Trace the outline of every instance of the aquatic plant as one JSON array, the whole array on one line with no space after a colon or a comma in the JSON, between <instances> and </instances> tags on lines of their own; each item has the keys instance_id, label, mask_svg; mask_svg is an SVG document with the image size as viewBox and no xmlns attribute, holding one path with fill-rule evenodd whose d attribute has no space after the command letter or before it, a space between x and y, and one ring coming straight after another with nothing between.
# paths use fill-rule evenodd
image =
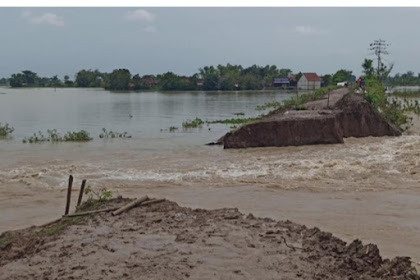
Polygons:
<instances>
[{"instance_id":1,"label":"aquatic plant","mask_svg":"<svg viewBox=\"0 0 420 280\"><path fill-rule=\"evenodd\" d=\"M5 137L12 133L14 130L14 128L10 126L8 125L10 124L6 123L3 125L1 122L0 124L0 137Z\"/></svg>"},{"instance_id":2,"label":"aquatic plant","mask_svg":"<svg viewBox=\"0 0 420 280\"><path fill-rule=\"evenodd\" d=\"M282 103L275 101L271 102L269 102L262 105L260 105L256 106L255 110L260 111L261 111L271 108L277 108L282 105L280 104Z\"/></svg>"},{"instance_id":3,"label":"aquatic plant","mask_svg":"<svg viewBox=\"0 0 420 280\"><path fill-rule=\"evenodd\" d=\"M89 141L93 139L87 131L83 130L82 130L78 132L68 132L63 136L60 135L56 129L51 129L53 130L47 130L47 136L46 136L40 131L37 132L39 133L34 133L31 137L27 138L26 137L21 141L24 143L30 143L53 142L78 142Z\"/></svg>"},{"instance_id":4,"label":"aquatic plant","mask_svg":"<svg viewBox=\"0 0 420 280\"><path fill-rule=\"evenodd\" d=\"M174 132L179 129L177 128L179 127L172 126L170 127L169 128L169 132Z\"/></svg>"},{"instance_id":5,"label":"aquatic plant","mask_svg":"<svg viewBox=\"0 0 420 280\"><path fill-rule=\"evenodd\" d=\"M239 116L243 116L246 114L242 112L237 112L239 113L233 113L233 115Z\"/></svg>"},{"instance_id":6,"label":"aquatic plant","mask_svg":"<svg viewBox=\"0 0 420 280\"><path fill-rule=\"evenodd\" d=\"M218 120L210 121L206 121L206 123L211 124L217 124L215 123L224 124L241 124L250 123L255 121L259 119L257 118L234 118L230 119Z\"/></svg>"},{"instance_id":7,"label":"aquatic plant","mask_svg":"<svg viewBox=\"0 0 420 280\"><path fill-rule=\"evenodd\" d=\"M183 128L201 128L202 126L205 122L201 119L196 117L194 120L188 120L183 122L182 124Z\"/></svg>"},{"instance_id":8,"label":"aquatic plant","mask_svg":"<svg viewBox=\"0 0 420 280\"><path fill-rule=\"evenodd\" d=\"M104 128L102 128L102 132L99 136L99 138L130 138L133 137L126 132L121 133L113 131L109 131Z\"/></svg>"},{"instance_id":9,"label":"aquatic plant","mask_svg":"<svg viewBox=\"0 0 420 280\"><path fill-rule=\"evenodd\" d=\"M64 135L63 140L64 141L77 141L75 142L82 141L89 141L93 139L92 137L91 139L89 132L85 131L86 130L82 130L78 132L68 132Z\"/></svg>"},{"instance_id":10,"label":"aquatic plant","mask_svg":"<svg viewBox=\"0 0 420 280\"><path fill-rule=\"evenodd\" d=\"M21 141L24 143L36 143L49 141L49 138L45 137L40 130L38 133L34 133L31 137L27 138L26 137Z\"/></svg>"}]
</instances>

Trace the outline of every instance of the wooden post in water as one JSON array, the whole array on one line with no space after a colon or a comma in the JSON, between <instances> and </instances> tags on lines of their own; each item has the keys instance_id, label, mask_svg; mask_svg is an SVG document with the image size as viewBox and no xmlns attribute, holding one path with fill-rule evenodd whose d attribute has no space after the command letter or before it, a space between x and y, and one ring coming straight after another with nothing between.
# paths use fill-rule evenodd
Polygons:
<instances>
[{"instance_id":1,"label":"wooden post in water","mask_svg":"<svg viewBox=\"0 0 420 280\"><path fill-rule=\"evenodd\" d=\"M70 203L71 199L71 193L73 181L73 177L71 174L69 177L68 186L67 197L65 213L66 216L69 212Z\"/></svg>"},{"instance_id":2,"label":"wooden post in water","mask_svg":"<svg viewBox=\"0 0 420 280\"><path fill-rule=\"evenodd\" d=\"M76 209L78 207L79 207L82 201L82 199L83 195L86 182L86 180L85 178L82 182L82 184L80 190L78 200Z\"/></svg>"}]
</instances>

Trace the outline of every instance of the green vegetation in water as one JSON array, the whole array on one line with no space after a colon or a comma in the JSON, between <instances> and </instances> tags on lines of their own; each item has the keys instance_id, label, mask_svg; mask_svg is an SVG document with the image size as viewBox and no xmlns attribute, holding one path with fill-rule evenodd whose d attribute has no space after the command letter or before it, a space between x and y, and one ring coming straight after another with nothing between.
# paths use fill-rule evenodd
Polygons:
<instances>
[{"instance_id":1,"label":"green vegetation in water","mask_svg":"<svg viewBox=\"0 0 420 280\"><path fill-rule=\"evenodd\" d=\"M14 130L14 128L8 125L10 124L6 123L3 125L1 122L0 124L0 137L6 137L11 134Z\"/></svg>"},{"instance_id":2,"label":"green vegetation in water","mask_svg":"<svg viewBox=\"0 0 420 280\"><path fill-rule=\"evenodd\" d=\"M102 132L99 136L99 138L131 138L133 137L126 132L121 133L109 130L109 131L104 128L103 127Z\"/></svg>"},{"instance_id":3,"label":"green vegetation in water","mask_svg":"<svg viewBox=\"0 0 420 280\"><path fill-rule=\"evenodd\" d=\"M230 119L218 120L210 121L206 121L207 124L233 124L235 125L240 124L244 124L253 122L259 119L257 118L232 118Z\"/></svg>"},{"instance_id":4,"label":"green vegetation in water","mask_svg":"<svg viewBox=\"0 0 420 280\"><path fill-rule=\"evenodd\" d=\"M385 89L381 83L375 78L371 78L366 80L366 92L364 98L388 121L394 125L400 130L403 131L407 129L412 125L411 118L406 115L407 112L412 112L420 116L420 108L418 100L414 100L394 98L388 98L385 92Z\"/></svg>"},{"instance_id":5,"label":"green vegetation in water","mask_svg":"<svg viewBox=\"0 0 420 280\"><path fill-rule=\"evenodd\" d=\"M239 113L233 113L233 115L239 116L243 116L246 114L242 112L237 112Z\"/></svg>"},{"instance_id":6,"label":"green vegetation in water","mask_svg":"<svg viewBox=\"0 0 420 280\"><path fill-rule=\"evenodd\" d=\"M391 94L392 96L403 97L420 97L420 91L396 91Z\"/></svg>"},{"instance_id":7,"label":"green vegetation in water","mask_svg":"<svg viewBox=\"0 0 420 280\"><path fill-rule=\"evenodd\" d=\"M183 128L201 128L204 123L205 123L202 119L198 118L193 119L195 120L188 120L182 123Z\"/></svg>"},{"instance_id":8,"label":"green vegetation in water","mask_svg":"<svg viewBox=\"0 0 420 280\"><path fill-rule=\"evenodd\" d=\"M177 128L179 127L172 126L170 127L169 128L169 132L174 132L179 129Z\"/></svg>"},{"instance_id":9,"label":"green vegetation in water","mask_svg":"<svg viewBox=\"0 0 420 280\"><path fill-rule=\"evenodd\" d=\"M272 101L274 102L269 102L262 105L258 105L255 109L258 111L262 111L270 108L277 108L281 106L281 103L276 101Z\"/></svg>"},{"instance_id":10,"label":"green vegetation in water","mask_svg":"<svg viewBox=\"0 0 420 280\"><path fill-rule=\"evenodd\" d=\"M62 136L58 133L56 129L51 129L53 130L47 130L47 136L46 136L40 131L37 132L39 133L34 133L31 137L27 138L26 137L21 141L24 143L30 143L53 142L80 142L89 141L93 139L87 131L83 130L82 130L78 132L68 132Z\"/></svg>"},{"instance_id":11,"label":"green vegetation in water","mask_svg":"<svg viewBox=\"0 0 420 280\"><path fill-rule=\"evenodd\" d=\"M273 102L260 106L260 108L264 108L264 106L275 108L275 109L271 111L266 115L271 115L277 113L285 112L285 111L293 109L298 110L307 110L305 103L325 98L326 94L331 91L337 89L337 86L329 86L318 89L312 93L298 94L290 98L285 100L281 103L276 104Z\"/></svg>"}]
</instances>

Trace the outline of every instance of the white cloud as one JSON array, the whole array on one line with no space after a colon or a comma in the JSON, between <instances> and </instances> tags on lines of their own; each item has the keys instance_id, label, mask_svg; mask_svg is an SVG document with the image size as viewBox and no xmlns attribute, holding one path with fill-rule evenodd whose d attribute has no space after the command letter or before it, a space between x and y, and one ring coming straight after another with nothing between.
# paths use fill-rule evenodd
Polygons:
<instances>
[{"instance_id":1,"label":"white cloud","mask_svg":"<svg viewBox=\"0 0 420 280\"><path fill-rule=\"evenodd\" d=\"M64 24L64 22L61 17L51 13L46 13L38 17L34 17L30 20L34 23L39 24L48 24L56 26L63 26Z\"/></svg>"},{"instance_id":2,"label":"white cloud","mask_svg":"<svg viewBox=\"0 0 420 280\"><path fill-rule=\"evenodd\" d=\"M145 27L144 26L143 31L150 33L156 32L157 30L155 26L152 26L150 25Z\"/></svg>"},{"instance_id":3,"label":"white cloud","mask_svg":"<svg viewBox=\"0 0 420 280\"><path fill-rule=\"evenodd\" d=\"M125 19L130 21L149 22L154 22L155 18L156 18L155 14L154 14L142 9L138 9L133 11L128 11L125 15Z\"/></svg>"},{"instance_id":4,"label":"white cloud","mask_svg":"<svg viewBox=\"0 0 420 280\"><path fill-rule=\"evenodd\" d=\"M310 26L296 26L295 29L296 32L303 35L324 35L328 34L328 30L323 29L321 28Z\"/></svg>"},{"instance_id":5,"label":"white cloud","mask_svg":"<svg viewBox=\"0 0 420 280\"><path fill-rule=\"evenodd\" d=\"M24 18L29 18L32 14L33 13L29 10L26 10L22 12L21 17Z\"/></svg>"},{"instance_id":6,"label":"white cloud","mask_svg":"<svg viewBox=\"0 0 420 280\"><path fill-rule=\"evenodd\" d=\"M63 19L55 14L51 13L45 13L39 16L34 16L32 12L33 11L27 10L23 12L22 11L21 17L31 23L36 24L47 24L57 26L61 26L65 25Z\"/></svg>"}]
</instances>

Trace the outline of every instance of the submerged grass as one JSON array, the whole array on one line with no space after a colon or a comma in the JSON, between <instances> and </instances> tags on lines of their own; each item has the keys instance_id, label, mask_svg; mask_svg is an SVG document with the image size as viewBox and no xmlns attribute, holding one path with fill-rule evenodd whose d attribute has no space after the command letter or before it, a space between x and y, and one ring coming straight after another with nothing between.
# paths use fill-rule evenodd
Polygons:
<instances>
[{"instance_id":1,"label":"submerged grass","mask_svg":"<svg viewBox=\"0 0 420 280\"><path fill-rule=\"evenodd\" d=\"M244 124L253 122L259 119L257 118L232 118L230 119L218 120L210 121L206 121L206 123L211 124Z\"/></svg>"},{"instance_id":2,"label":"submerged grass","mask_svg":"<svg viewBox=\"0 0 420 280\"><path fill-rule=\"evenodd\" d=\"M0 137L5 137L11 134L14 130L14 128L10 126L8 125L10 124L6 123L3 125L1 122L0 124Z\"/></svg>"},{"instance_id":3,"label":"submerged grass","mask_svg":"<svg viewBox=\"0 0 420 280\"><path fill-rule=\"evenodd\" d=\"M391 94L392 96L401 97L412 97L416 98L416 97L420 98L420 91L396 91Z\"/></svg>"},{"instance_id":4,"label":"submerged grass","mask_svg":"<svg viewBox=\"0 0 420 280\"><path fill-rule=\"evenodd\" d=\"M182 124L183 128L201 128L202 126L205 122L201 119L196 117L194 120L188 120L183 122Z\"/></svg>"},{"instance_id":5,"label":"submerged grass","mask_svg":"<svg viewBox=\"0 0 420 280\"><path fill-rule=\"evenodd\" d=\"M27 138L26 137L21 141L24 143L31 143L52 142L82 142L94 140L90 136L89 132L83 130L76 132L68 132L62 136L60 134L57 130L58 129L53 129L51 130L47 130L47 135L45 135L40 131L37 132L39 133L34 133L31 137Z\"/></svg>"}]
</instances>

